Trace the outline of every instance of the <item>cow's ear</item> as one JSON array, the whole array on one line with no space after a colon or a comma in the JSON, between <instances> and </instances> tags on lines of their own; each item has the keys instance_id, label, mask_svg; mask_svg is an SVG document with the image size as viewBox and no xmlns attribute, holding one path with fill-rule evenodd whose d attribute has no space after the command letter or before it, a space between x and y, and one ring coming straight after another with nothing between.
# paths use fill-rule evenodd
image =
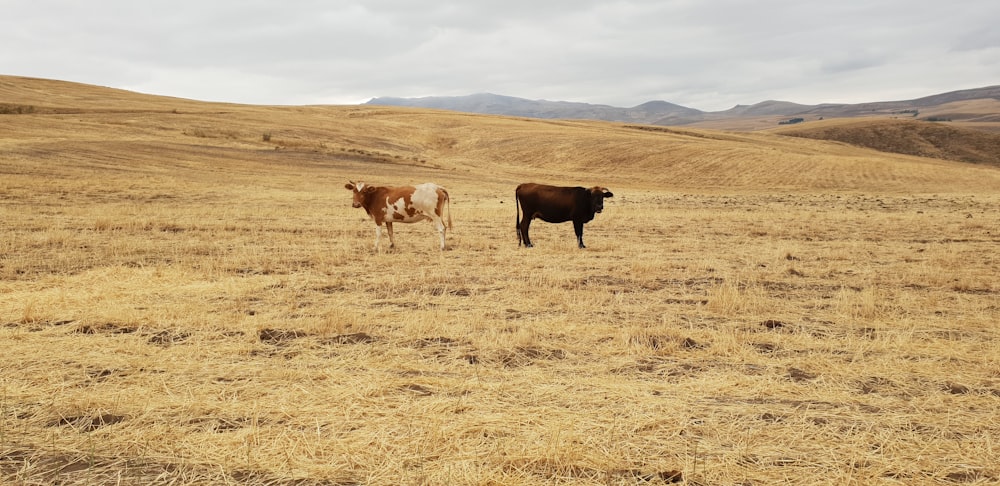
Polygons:
<instances>
[{"instance_id":1,"label":"cow's ear","mask_svg":"<svg viewBox=\"0 0 1000 486\"><path fill-rule=\"evenodd\" d=\"M603 194L605 198L609 198L614 196L613 193L608 190L605 189L604 193Z\"/></svg>"},{"instance_id":2,"label":"cow's ear","mask_svg":"<svg viewBox=\"0 0 1000 486\"><path fill-rule=\"evenodd\" d=\"M345 188L352 191L356 188L355 187L354 183L348 182L350 183L345 184Z\"/></svg>"},{"instance_id":3,"label":"cow's ear","mask_svg":"<svg viewBox=\"0 0 1000 486\"><path fill-rule=\"evenodd\" d=\"M373 186L365 186L362 190L361 192L364 193L372 193L376 191L376 188Z\"/></svg>"}]
</instances>

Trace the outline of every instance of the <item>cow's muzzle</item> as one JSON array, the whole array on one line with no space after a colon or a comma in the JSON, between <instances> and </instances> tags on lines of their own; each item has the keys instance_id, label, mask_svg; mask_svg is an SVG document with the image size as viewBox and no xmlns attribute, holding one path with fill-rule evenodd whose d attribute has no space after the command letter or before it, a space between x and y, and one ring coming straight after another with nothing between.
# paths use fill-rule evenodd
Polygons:
<instances>
[{"instance_id":1,"label":"cow's muzzle","mask_svg":"<svg viewBox=\"0 0 1000 486\"><path fill-rule=\"evenodd\" d=\"M361 206L362 205L358 202L353 202L352 205L353 208L360 208Z\"/></svg>"}]
</instances>

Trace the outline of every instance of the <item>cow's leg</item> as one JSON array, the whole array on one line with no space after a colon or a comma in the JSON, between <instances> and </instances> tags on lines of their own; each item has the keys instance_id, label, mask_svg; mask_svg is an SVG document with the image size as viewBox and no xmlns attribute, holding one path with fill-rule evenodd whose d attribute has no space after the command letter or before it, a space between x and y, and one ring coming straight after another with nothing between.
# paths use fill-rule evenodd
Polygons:
<instances>
[{"instance_id":1,"label":"cow's leg","mask_svg":"<svg viewBox=\"0 0 1000 486\"><path fill-rule=\"evenodd\" d=\"M443 250L445 249L445 242L446 228L444 223L442 219L438 218L433 220L433 221L438 232L440 237L440 249Z\"/></svg>"},{"instance_id":2,"label":"cow's leg","mask_svg":"<svg viewBox=\"0 0 1000 486\"><path fill-rule=\"evenodd\" d=\"M395 246L394 240L393 227L391 222L386 221L385 223L387 231L390 241L390 248L394 248Z\"/></svg>"},{"instance_id":3,"label":"cow's leg","mask_svg":"<svg viewBox=\"0 0 1000 486\"><path fill-rule=\"evenodd\" d=\"M380 252L380 241L381 237L382 229L381 225L376 225L375 231L376 235L375 242L375 250L376 252Z\"/></svg>"},{"instance_id":4,"label":"cow's leg","mask_svg":"<svg viewBox=\"0 0 1000 486\"><path fill-rule=\"evenodd\" d=\"M583 242L583 229L584 223L581 221L574 221L574 227L575 233L577 237L578 243L579 248L586 248Z\"/></svg>"},{"instance_id":5,"label":"cow's leg","mask_svg":"<svg viewBox=\"0 0 1000 486\"><path fill-rule=\"evenodd\" d=\"M529 227L531 222L531 218L526 215L520 222L520 230L519 235L526 248L529 248L533 246L530 241L529 234Z\"/></svg>"}]
</instances>

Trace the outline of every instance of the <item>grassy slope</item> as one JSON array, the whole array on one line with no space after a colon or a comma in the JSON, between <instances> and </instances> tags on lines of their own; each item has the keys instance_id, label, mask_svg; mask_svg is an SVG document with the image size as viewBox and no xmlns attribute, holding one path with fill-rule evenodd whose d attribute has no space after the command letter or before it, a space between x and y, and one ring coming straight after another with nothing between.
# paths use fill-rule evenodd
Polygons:
<instances>
[{"instance_id":1,"label":"grassy slope","mask_svg":"<svg viewBox=\"0 0 1000 486\"><path fill-rule=\"evenodd\" d=\"M0 480L14 484L175 483L325 484L633 484L680 471L690 484L776 483L986 483L1000 479L996 458L998 375L998 218L1000 169L882 153L841 144L764 134L633 128L613 124L526 120L374 107L251 107L160 98L50 81L0 77L0 101L37 108L37 114L0 116L0 462ZM397 251L375 255L371 225L350 203L342 182L349 178L390 183L435 180L451 190L456 227L443 254L428 225L400 225ZM532 251L515 246L511 193L515 183L528 180L608 185L617 195L585 231L589 250L578 251L568 225L534 225Z\"/></svg>"},{"instance_id":2,"label":"grassy slope","mask_svg":"<svg viewBox=\"0 0 1000 486\"><path fill-rule=\"evenodd\" d=\"M824 110L819 113L808 113L797 115L780 115L732 117L700 122L687 126L713 130L746 131L780 129L779 122L795 117L802 117L807 125L795 125L787 128L794 130L809 126L818 121L830 122L834 120L865 123L873 121L898 120L911 120L915 118L912 113L899 113L898 109L872 108L870 112L859 112L857 106L847 105L839 115L834 111ZM923 120L930 118L946 119L949 126L991 133L1000 133L1000 100L992 99L979 99L947 102L939 105L919 107L917 118Z\"/></svg>"},{"instance_id":3,"label":"grassy slope","mask_svg":"<svg viewBox=\"0 0 1000 486\"><path fill-rule=\"evenodd\" d=\"M887 119L871 120L848 119L817 122L776 130L776 133L813 139L837 141L861 147L866 147L885 152L1000 166L1000 134L955 126L947 123L936 123Z\"/></svg>"},{"instance_id":4,"label":"grassy slope","mask_svg":"<svg viewBox=\"0 0 1000 486\"><path fill-rule=\"evenodd\" d=\"M934 191L941 186L974 191L991 186L997 179L996 171L974 171L965 166L922 159L891 156L836 144L789 139L769 134L738 134L693 130L643 130L605 123L515 119L407 109L366 107L259 107L201 103L34 80L15 85L9 82L0 84L0 96L44 111L51 108L76 109L84 113L23 116L10 119L35 151L46 146L69 153L123 143L120 153L154 157L162 150L157 144L168 144L190 156L237 164L265 158L309 159L319 165L348 161L375 162L373 171L391 170L394 166L447 169L481 180L483 175L514 181L529 175L553 181L586 185L602 181L677 190L757 190L764 188L915 192ZM272 135L270 143L262 141L264 133ZM6 142L24 146L23 139ZM281 155L264 153L277 148Z\"/></svg>"}]
</instances>

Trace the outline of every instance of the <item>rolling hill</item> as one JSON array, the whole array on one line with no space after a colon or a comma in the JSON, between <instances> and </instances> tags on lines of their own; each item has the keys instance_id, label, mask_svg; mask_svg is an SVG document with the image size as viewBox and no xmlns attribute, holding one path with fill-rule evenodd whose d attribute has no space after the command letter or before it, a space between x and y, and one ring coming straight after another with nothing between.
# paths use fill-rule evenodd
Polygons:
<instances>
[{"instance_id":1,"label":"rolling hill","mask_svg":"<svg viewBox=\"0 0 1000 486\"><path fill-rule=\"evenodd\" d=\"M943 120L971 123L973 127L1000 131L1000 85L981 88L956 91L903 101L884 101L855 104L834 104L806 105L783 101L769 100L750 105L738 105L728 110L713 112L705 112L663 101L653 101L629 108L555 101L533 100L489 94L451 97L403 98L380 97L370 100L367 104L378 105L420 107L488 114L542 118L584 119L664 125L689 126L727 130L755 130L773 127L781 121L791 118L802 118L803 122L830 118L885 117L905 117L928 120Z\"/></svg>"},{"instance_id":2,"label":"rolling hill","mask_svg":"<svg viewBox=\"0 0 1000 486\"><path fill-rule=\"evenodd\" d=\"M4 76L0 78L0 100L10 114L0 116L0 128L11 135L0 141L5 173L17 172L16 165L46 163L116 168L116 174L129 169L138 174L185 168L181 173L228 169L240 172L257 164L285 164L323 173L363 175L406 180L428 176L458 178L478 186L505 185L528 178L588 185L598 178L610 184L688 191L835 190L893 192L935 191L946 185L965 192L1000 187L1000 171L914 156L881 153L868 148L767 132L738 133L577 120L545 120L373 105L277 107L198 102L59 81ZM951 155L986 151L977 143L963 152L952 146ZM876 133L859 125L851 133Z\"/></svg>"},{"instance_id":3,"label":"rolling hill","mask_svg":"<svg viewBox=\"0 0 1000 486\"><path fill-rule=\"evenodd\" d=\"M941 123L932 123L908 120L870 119L842 119L777 129L775 133L812 139L837 141L857 146L871 148L879 151L980 164L986 164L1000 167L1000 133L985 132Z\"/></svg>"}]
</instances>

